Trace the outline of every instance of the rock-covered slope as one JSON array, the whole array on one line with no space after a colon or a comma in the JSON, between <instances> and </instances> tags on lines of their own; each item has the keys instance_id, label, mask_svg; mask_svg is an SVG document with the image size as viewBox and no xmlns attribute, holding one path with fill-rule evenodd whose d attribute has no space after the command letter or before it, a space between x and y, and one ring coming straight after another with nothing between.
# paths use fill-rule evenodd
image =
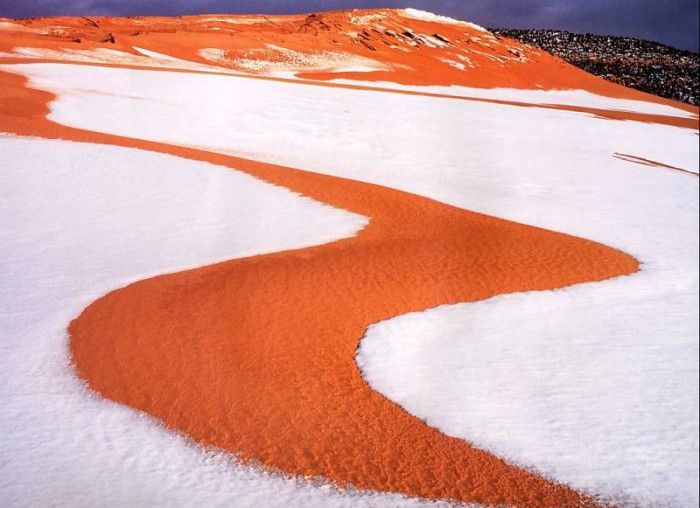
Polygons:
<instances>
[{"instance_id":1,"label":"rock-covered slope","mask_svg":"<svg viewBox=\"0 0 700 508\"><path fill-rule=\"evenodd\" d=\"M536 30L492 29L492 32L545 50L590 73L622 85L663 97L696 105L700 104L700 82L697 77L700 72L700 59L698 53L681 50L655 42L627 37L602 36L587 33L579 34L556 30Z\"/></svg>"}]
</instances>

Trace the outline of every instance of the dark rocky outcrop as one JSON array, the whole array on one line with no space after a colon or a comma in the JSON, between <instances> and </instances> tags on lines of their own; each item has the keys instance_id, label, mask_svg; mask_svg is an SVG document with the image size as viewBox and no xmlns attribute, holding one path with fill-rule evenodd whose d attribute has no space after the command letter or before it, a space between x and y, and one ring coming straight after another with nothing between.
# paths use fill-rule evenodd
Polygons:
<instances>
[{"instance_id":1,"label":"dark rocky outcrop","mask_svg":"<svg viewBox=\"0 0 700 508\"><path fill-rule=\"evenodd\" d=\"M700 69L700 61L698 53L680 50L655 42L627 37L602 36L591 34L578 34L556 30L535 30L491 29L493 33L518 40L549 52L586 71L614 82L649 93L695 105L700 105L700 90L698 76Z\"/></svg>"}]
</instances>

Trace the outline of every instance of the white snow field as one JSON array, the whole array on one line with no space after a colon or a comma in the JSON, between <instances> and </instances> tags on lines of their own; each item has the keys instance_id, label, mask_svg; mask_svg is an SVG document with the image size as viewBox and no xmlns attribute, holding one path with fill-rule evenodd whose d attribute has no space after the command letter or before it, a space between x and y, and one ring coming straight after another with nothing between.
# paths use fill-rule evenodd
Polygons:
<instances>
[{"instance_id":1,"label":"white snow field","mask_svg":"<svg viewBox=\"0 0 700 508\"><path fill-rule=\"evenodd\" d=\"M399 496L340 491L322 483L290 479L241 464L226 454L201 449L182 437L166 430L149 417L91 394L74 375L68 355L66 325L87 305L108 291L145 277L243 256L319 244L355 234L368 221L363 217L333 208L230 169L146 151L89 144L2 136L0 176L0 307L0 408L0 507L37 506L95 507L104 506L418 506L422 503Z\"/></svg>"},{"instance_id":2,"label":"white snow field","mask_svg":"<svg viewBox=\"0 0 700 508\"><path fill-rule=\"evenodd\" d=\"M459 20L425 11L412 8L402 9L401 13L405 18L414 19L431 22L439 22L447 24L454 24L466 26L484 32L488 32L486 29L479 25L469 22Z\"/></svg>"},{"instance_id":3,"label":"white snow field","mask_svg":"<svg viewBox=\"0 0 700 508\"><path fill-rule=\"evenodd\" d=\"M695 118L697 115L671 105L597 95L585 90L530 90L507 88L476 88L456 85L446 86L405 85L397 83L380 81L369 84L373 87L382 89L414 92L488 100L518 102L530 104L553 105L565 105L579 107L672 116L686 118ZM368 86L367 82L340 78L329 81L333 83L357 86Z\"/></svg>"},{"instance_id":4,"label":"white snow field","mask_svg":"<svg viewBox=\"0 0 700 508\"><path fill-rule=\"evenodd\" d=\"M178 58L165 54L134 46L131 48L140 54L130 53L126 51L104 48L83 49L85 50L64 48L58 49L27 47L16 47L10 52L0 52L0 58L14 58L41 59L98 64L124 65L204 72L227 73L235 73L231 69L203 64Z\"/></svg>"},{"instance_id":5,"label":"white snow field","mask_svg":"<svg viewBox=\"0 0 700 508\"><path fill-rule=\"evenodd\" d=\"M633 276L551 292L512 295L400 317L370 328L357 360L371 386L432 425L573 486L612 499L652 506L689 506L698 505L698 263L698 178L683 172L640 165L617 158L617 154L645 158L696 173L698 165L697 133L691 130L637 122L604 120L580 113L246 79L236 77L87 67L56 64L3 66L28 76L33 86L58 93L50 118L59 123L92 130L198 147L374 183L422 195L468 209L598 241L630 253L642 262L641 272ZM565 101L565 91L552 95Z\"/></svg>"}]
</instances>

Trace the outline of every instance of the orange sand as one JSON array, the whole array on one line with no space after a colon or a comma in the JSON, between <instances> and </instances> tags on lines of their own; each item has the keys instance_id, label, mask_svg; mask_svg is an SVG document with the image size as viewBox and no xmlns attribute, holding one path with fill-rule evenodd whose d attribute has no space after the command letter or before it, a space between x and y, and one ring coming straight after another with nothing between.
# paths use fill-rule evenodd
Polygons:
<instances>
[{"instance_id":1,"label":"orange sand","mask_svg":"<svg viewBox=\"0 0 700 508\"><path fill-rule=\"evenodd\" d=\"M287 473L324 477L338 484L431 498L526 506L570 506L594 503L579 493L513 466L458 439L445 436L374 391L363 380L353 360L358 342L368 325L404 313L445 304L478 300L506 292L553 288L630 273L639 269L635 259L593 242L481 215L387 188L212 153L63 127L44 118L53 95L27 88L23 77L0 73L0 129L18 134L136 147L232 167L332 205L371 217L371 224L356 237L317 247L234 260L216 265L142 281L99 298L69 325L75 367L91 388L106 397L147 412L204 445L212 445Z\"/></svg>"},{"instance_id":2,"label":"orange sand","mask_svg":"<svg viewBox=\"0 0 700 508\"><path fill-rule=\"evenodd\" d=\"M385 81L416 85L458 85L485 88L501 87L527 89L582 89L601 95L669 104L697 114L698 108L623 87L591 75L545 52L511 39L491 35L465 25L446 24L405 18L395 9L327 12L309 15L275 16L245 16L211 15L174 17L82 18L57 17L7 21L15 22L17 27L0 29L0 51L11 52L14 47L31 47L76 50L103 48L138 54L134 46L209 65L216 65L242 71L250 71L240 65L240 59L284 60L284 56L268 45L284 48L306 55L316 55L332 52L369 58L390 66L389 70L370 72L334 72L312 71L299 74L302 78L322 80L342 78L372 82ZM218 48L225 51L225 60L213 62L198 54L203 48ZM438 36L446 42L444 47L430 47L422 43L415 46L416 36ZM384 17L363 24L356 19L377 14ZM457 69L444 60L466 65L465 70Z\"/></svg>"}]
</instances>

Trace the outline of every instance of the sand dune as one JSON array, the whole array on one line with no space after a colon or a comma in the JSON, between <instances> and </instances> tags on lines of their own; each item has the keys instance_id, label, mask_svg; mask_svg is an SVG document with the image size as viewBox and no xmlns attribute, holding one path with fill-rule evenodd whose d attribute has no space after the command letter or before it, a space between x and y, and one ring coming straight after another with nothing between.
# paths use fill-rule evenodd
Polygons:
<instances>
[{"instance_id":1,"label":"sand dune","mask_svg":"<svg viewBox=\"0 0 700 508\"><path fill-rule=\"evenodd\" d=\"M567 194L577 188L581 201L594 197L611 171L648 182L682 177L697 187L696 168L697 110L605 83L540 52L491 35L477 26L410 10L345 12L296 17L73 18L4 22L0 27L0 49L7 73L0 73L0 130L16 134L123 147L64 146L65 152L163 167L151 177L170 182L163 192L185 200L185 188L197 199L160 224L167 209L138 204L154 216L124 239L126 251L112 248L106 261L129 272L114 273L103 264L90 265L102 278L75 289L71 308L58 302L61 319L94 299L69 325L72 361L76 372L98 395L144 412L200 444L228 451L243 461L219 499L252 502L251 484L271 503L344 503L340 491L266 477L256 467L368 490L348 497L350 504L414 503L382 493L495 505L538 506L585 505L633 494L624 483L610 486L577 470L572 475L553 466L566 451L566 440L548 447L553 463L533 452L511 453L528 418L504 442L492 428L504 414L468 420L478 432L462 432L463 414L444 417L444 407L421 403L429 389L450 390L429 380L440 372L427 352L405 347L401 374L385 356L402 333L384 325L369 354L363 344L360 358L371 388L354 362L359 340L374 323L419 319L414 331L426 327L421 315L406 314L455 303L486 317L493 311L491 302L463 304L517 291L533 305L540 296L525 294L625 275L648 293L643 312L662 311L653 277L672 283L644 246L617 236L606 211L622 188L603 184L606 194L595 202L599 215L584 216ZM224 214L206 200L223 185L188 176L198 167L240 184L222 199L243 200ZM207 470L190 448L175 448L176 474ZM50 354L65 383L75 383L62 363L61 334L52 328ZM37 473L70 449L57 446L32 459ZM664 349L662 325L646 338L664 354L686 356L688 348ZM490 395L488 385L473 385L470 402L477 393L506 408L508 390ZM216 488L226 477L224 462L214 465L216 482L193 478L194 489ZM572 289L585 300L620 283L608 281ZM154 258L135 241L155 228L166 235L153 246ZM681 443L655 427L647 436L651 445ZM65 189L71 187L70 159L55 161ZM460 316L444 329L474 341ZM118 458L90 474L105 483ZM528 433L535 449L557 432ZM140 429L139 438L166 444L168 437ZM482 375L499 357L497 347L480 367ZM193 503L181 486L170 502ZM169 239L167 233L192 219L191 228ZM646 239L663 225L652 222L638 236ZM37 500L50 500L50 492L28 486ZM122 489L136 488L123 471L117 475ZM70 232L78 242L94 237L88 230ZM676 266L678 277L693 276L692 266ZM664 499L652 483L650 503ZM679 413L693 426L693 407ZM17 434L20 420L2 423ZM52 257L39 249L35 264ZM62 492L81 493L80 485L72 484ZM244 172L226 178L222 167ZM167 501L167 494L151 487L153 495ZM176 256L178 241L191 247ZM602 370L601 384L616 379ZM27 248L17 236L17 256ZM576 321L564 314L562 328ZM698 469L686 460L678 468ZM21 233L22 213L13 228ZM31 245L47 243L41 234Z\"/></svg>"}]
</instances>

